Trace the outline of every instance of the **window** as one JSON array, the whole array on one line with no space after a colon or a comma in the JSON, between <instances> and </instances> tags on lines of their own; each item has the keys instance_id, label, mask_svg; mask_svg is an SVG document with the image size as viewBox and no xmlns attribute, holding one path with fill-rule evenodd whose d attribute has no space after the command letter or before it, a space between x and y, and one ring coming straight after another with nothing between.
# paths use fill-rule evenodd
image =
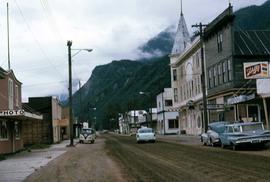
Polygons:
<instances>
[{"instance_id":1,"label":"window","mask_svg":"<svg viewBox=\"0 0 270 182\"><path fill-rule=\"evenodd\" d=\"M218 84L222 84L223 83L222 80L223 80L222 77L222 65L221 62L218 66L218 81L219 79Z\"/></svg>"},{"instance_id":2,"label":"window","mask_svg":"<svg viewBox=\"0 0 270 182\"><path fill-rule=\"evenodd\" d=\"M196 54L196 65L199 69L200 65L200 55L199 50Z\"/></svg>"},{"instance_id":3,"label":"window","mask_svg":"<svg viewBox=\"0 0 270 182\"><path fill-rule=\"evenodd\" d=\"M0 140L3 139L8 139L8 133L7 122L5 121L0 121Z\"/></svg>"},{"instance_id":4,"label":"window","mask_svg":"<svg viewBox=\"0 0 270 182\"><path fill-rule=\"evenodd\" d=\"M218 73L217 75L218 69L216 65L214 68L214 76L213 74L214 78L214 86L218 86Z\"/></svg>"},{"instance_id":5,"label":"window","mask_svg":"<svg viewBox=\"0 0 270 182\"><path fill-rule=\"evenodd\" d=\"M15 99L16 102L15 103L18 108L19 104L19 89L18 85L15 85L15 95L16 101Z\"/></svg>"},{"instance_id":6,"label":"window","mask_svg":"<svg viewBox=\"0 0 270 182\"><path fill-rule=\"evenodd\" d=\"M194 81L192 79L191 83L192 95L193 97L194 95L194 89L195 91L194 86Z\"/></svg>"},{"instance_id":7,"label":"window","mask_svg":"<svg viewBox=\"0 0 270 182\"><path fill-rule=\"evenodd\" d=\"M228 72L227 67L227 62L225 62L227 61L223 62L223 83L226 83L228 81L227 70Z\"/></svg>"},{"instance_id":8,"label":"window","mask_svg":"<svg viewBox=\"0 0 270 182\"><path fill-rule=\"evenodd\" d=\"M174 88L174 102L177 103L178 101L178 89L176 88Z\"/></svg>"},{"instance_id":9,"label":"window","mask_svg":"<svg viewBox=\"0 0 270 182\"><path fill-rule=\"evenodd\" d=\"M222 47L223 37L221 33L220 32L217 36L217 44L218 52L221 52L222 51Z\"/></svg>"},{"instance_id":10,"label":"window","mask_svg":"<svg viewBox=\"0 0 270 182\"><path fill-rule=\"evenodd\" d=\"M233 75L232 70L232 60L228 60L227 62L228 68L228 81L232 81L233 77L232 73Z\"/></svg>"},{"instance_id":11,"label":"window","mask_svg":"<svg viewBox=\"0 0 270 182\"><path fill-rule=\"evenodd\" d=\"M170 119L172 120L168 120L169 124L169 129L179 128L178 127L178 120L174 119Z\"/></svg>"},{"instance_id":12,"label":"window","mask_svg":"<svg viewBox=\"0 0 270 182\"><path fill-rule=\"evenodd\" d=\"M15 132L15 137L16 139L20 139L21 134L20 129L20 123L19 122L15 122L14 128Z\"/></svg>"},{"instance_id":13,"label":"window","mask_svg":"<svg viewBox=\"0 0 270 182\"><path fill-rule=\"evenodd\" d=\"M13 102L14 96L13 85L13 81L14 80L10 79L8 81L8 97L9 109L12 110L13 108Z\"/></svg>"},{"instance_id":14,"label":"window","mask_svg":"<svg viewBox=\"0 0 270 182\"><path fill-rule=\"evenodd\" d=\"M201 93L201 76L198 76L198 93Z\"/></svg>"},{"instance_id":15,"label":"window","mask_svg":"<svg viewBox=\"0 0 270 182\"><path fill-rule=\"evenodd\" d=\"M173 104L172 105L172 100L165 100L165 106L172 106Z\"/></svg>"},{"instance_id":16,"label":"window","mask_svg":"<svg viewBox=\"0 0 270 182\"><path fill-rule=\"evenodd\" d=\"M199 115L197 119L197 124L198 128L201 128L202 124L201 121L201 117Z\"/></svg>"},{"instance_id":17,"label":"window","mask_svg":"<svg viewBox=\"0 0 270 182\"><path fill-rule=\"evenodd\" d=\"M176 81L177 79L177 70L175 69L173 69L173 81Z\"/></svg>"},{"instance_id":18,"label":"window","mask_svg":"<svg viewBox=\"0 0 270 182\"><path fill-rule=\"evenodd\" d=\"M159 108L161 108L161 102L159 102Z\"/></svg>"},{"instance_id":19,"label":"window","mask_svg":"<svg viewBox=\"0 0 270 182\"><path fill-rule=\"evenodd\" d=\"M208 71L208 80L209 84L208 82L209 88L213 88L213 82L214 84L213 80L214 82L213 75L213 68L210 68Z\"/></svg>"},{"instance_id":20,"label":"window","mask_svg":"<svg viewBox=\"0 0 270 182\"><path fill-rule=\"evenodd\" d=\"M189 89L189 98L192 97L192 93L191 82L188 83Z\"/></svg>"}]
</instances>

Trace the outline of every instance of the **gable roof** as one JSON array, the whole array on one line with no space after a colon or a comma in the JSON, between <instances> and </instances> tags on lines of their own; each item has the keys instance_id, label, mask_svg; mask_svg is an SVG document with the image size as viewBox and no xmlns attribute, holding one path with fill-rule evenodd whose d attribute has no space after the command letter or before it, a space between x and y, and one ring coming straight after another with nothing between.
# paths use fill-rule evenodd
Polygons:
<instances>
[{"instance_id":1,"label":"gable roof","mask_svg":"<svg viewBox=\"0 0 270 182\"><path fill-rule=\"evenodd\" d=\"M252 55L261 56L269 56L270 54L270 31L263 31L255 30L253 31L234 31L234 47L235 55L238 55L243 56L241 55L250 56L254 56Z\"/></svg>"},{"instance_id":2,"label":"gable roof","mask_svg":"<svg viewBox=\"0 0 270 182\"><path fill-rule=\"evenodd\" d=\"M7 73L1 66L0 69L0 79L3 79Z\"/></svg>"}]
</instances>

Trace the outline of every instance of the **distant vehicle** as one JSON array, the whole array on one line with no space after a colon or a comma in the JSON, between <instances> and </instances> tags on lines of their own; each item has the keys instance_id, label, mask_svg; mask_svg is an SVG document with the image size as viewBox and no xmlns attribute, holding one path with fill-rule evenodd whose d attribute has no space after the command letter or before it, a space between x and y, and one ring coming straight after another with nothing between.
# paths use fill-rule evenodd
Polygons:
<instances>
[{"instance_id":1,"label":"distant vehicle","mask_svg":"<svg viewBox=\"0 0 270 182\"><path fill-rule=\"evenodd\" d=\"M202 141L203 145L207 145L214 146L219 145L221 144L220 140L219 135L224 132L225 126L225 124L229 124L229 122L223 121L219 122L214 122L209 124L207 132L202 134L201 137L201 143Z\"/></svg>"},{"instance_id":2,"label":"distant vehicle","mask_svg":"<svg viewBox=\"0 0 270 182\"><path fill-rule=\"evenodd\" d=\"M83 128L80 134L79 141L79 143L94 143L96 138L95 130L91 128Z\"/></svg>"},{"instance_id":3,"label":"distant vehicle","mask_svg":"<svg viewBox=\"0 0 270 182\"><path fill-rule=\"evenodd\" d=\"M235 151L237 147L243 145L254 145L262 147L268 142L270 141L270 131L264 129L263 123L259 122L251 122L247 123L237 123L225 125L225 127L224 132L220 134L221 146L223 148L227 146L231 146Z\"/></svg>"},{"instance_id":4,"label":"distant vehicle","mask_svg":"<svg viewBox=\"0 0 270 182\"><path fill-rule=\"evenodd\" d=\"M156 140L156 138L155 133L152 128L143 127L143 128L138 129L137 134L136 132L136 137L137 143L146 142L150 142L154 143Z\"/></svg>"}]
</instances>

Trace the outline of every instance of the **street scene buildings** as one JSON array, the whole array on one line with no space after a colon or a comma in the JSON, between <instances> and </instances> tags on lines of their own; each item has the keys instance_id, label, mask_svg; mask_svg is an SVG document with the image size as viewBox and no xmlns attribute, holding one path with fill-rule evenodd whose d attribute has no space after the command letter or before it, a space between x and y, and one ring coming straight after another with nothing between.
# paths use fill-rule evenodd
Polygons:
<instances>
[{"instance_id":1,"label":"street scene buildings","mask_svg":"<svg viewBox=\"0 0 270 182\"><path fill-rule=\"evenodd\" d=\"M8 59L8 68L0 67L0 181L53 181L119 181L270 181L270 128L269 124L270 112L270 28L251 29L247 25L240 27L238 16L249 18L248 13L235 13L230 0L225 8L207 23L197 22L187 22L181 0L181 6L175 32L168 28L139 48L140 54L133 50L129 53L136 58L142 56L137 60L121 60L98 66L94 70L86 71L85 65L78 63L77 67L83 67L85 73L91 72L90 79L81 81L72 64L77 60L73 58L82 51L92 52L94 49L74 48L71 40L67 40L68 55L68 82L62 80L55 84L58 90L50 93L58 93L60 84L64 83L69 96L28 92L27 97L23 99L24 92L21 81L17 79ZM108 41L104 29L104 41L117 43L124 34L128 34L131 29L126 22L116 28L108 27L109 32L120 32L121 36L117 35ZM125 50L126 46L120 47L106 43L103 49L111 53L110 46ZM59 61L54 67L56 73L58 67L63 66L63 62ZM48 9L48 3L42 0L42 9ZM43 82L43 87L52 84ZM270 7L270 0L264 3ZM165 53L159 48L168 49ZM229 153L225 148L234 150ZM149 34L144 26L144 33ZM76 31L81 29L74 25ZM81 36L81 40L89 38ZM133 33L127 39L132 39ZM96 44L98 50L102 47ZM104 53L99 51L97 55Z\"/></svg>"}]
</instances>

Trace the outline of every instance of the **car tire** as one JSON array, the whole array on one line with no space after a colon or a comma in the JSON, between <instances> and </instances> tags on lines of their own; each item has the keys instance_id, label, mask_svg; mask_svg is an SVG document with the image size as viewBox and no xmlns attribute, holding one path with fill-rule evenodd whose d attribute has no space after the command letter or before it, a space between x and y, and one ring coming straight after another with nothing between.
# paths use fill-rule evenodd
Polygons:
<instances>
[{"instance_id":1,"label":"car tire","mask_svg":"<svg viewBox=\"0 0 270 182\"><path fill-rule=\"evenodd\" d=\"M222 142L221 144L221 148L224 149L225 147L225 146Z\"/></svg>"},{"instance_id":2,"label":"car tire","mask_svg":"<svg viewBox=\"0 0 270 182\"><path fill-rule=\"evenodd\" d=\"M96 141L92 140L91 143L92 144Z\"/></svg>"},{"instance_id":3,"label":"car tire","mask_svg":"<svg viewBox=\"0 0 270 182\"><path fill-rule=\"evenodd\" d=\"M210 139L210 146L214 147L215 146L211 138Z\"/></svg>"},{"instance_id":4,"label":"car tire","mask_svg":"<svg viewBox=\"0 0 270 182\"><path fill-rule=\"evenodd\" d=\"M137 140L137 144L140 144L142 142L138 141Z\"/></svg>"}]
</instances>

